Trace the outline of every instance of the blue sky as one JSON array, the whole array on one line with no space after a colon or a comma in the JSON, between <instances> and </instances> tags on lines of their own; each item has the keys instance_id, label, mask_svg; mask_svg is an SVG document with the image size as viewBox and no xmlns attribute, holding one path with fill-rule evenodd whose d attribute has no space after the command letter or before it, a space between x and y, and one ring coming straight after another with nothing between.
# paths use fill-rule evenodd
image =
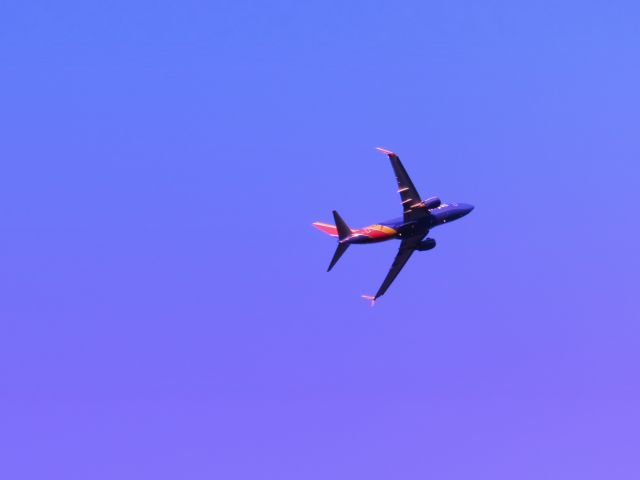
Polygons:
<instances>
[{"instance_id":1,"label":"blue sky","mask_svg":"<svg viewBox=\"0 0 640 480\"><path fill-rule=\"evenodd\" d=\"M638 220L640 177L640 60L636 2L381 2L222 2L9 2L0 6L1 160L0 395L2 478L413 479L633 479L640 473L640 384L636 371L640 361ZM397 243L351 248L331 274L324 273L336 244L309 225L337 209L351 226L358 227L397 216L401 212L391 169L376 145L397 151L421 194L476 205L470 216L432 232L438 248L416 255L373 310L358 296L375 292L391 264Z\"/></svg>"}]
</instances>

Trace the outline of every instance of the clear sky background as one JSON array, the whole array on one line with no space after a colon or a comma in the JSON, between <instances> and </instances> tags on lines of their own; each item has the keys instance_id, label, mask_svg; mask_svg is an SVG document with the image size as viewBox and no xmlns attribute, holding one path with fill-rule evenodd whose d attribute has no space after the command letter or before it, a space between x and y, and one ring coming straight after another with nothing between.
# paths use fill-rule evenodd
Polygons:
<instances>
[{"instance_id":1,"label":"clear sky background","mask_svg":"<svg viewBox=\"0 0 640 480\"><path fill-rule=\"evenodd\" d=\"M640 475L639 207L640 203L640 7L633 1L214 1L7 1L0 6L0 261L0 477L8 479L488 479L637 479ZM416 255L374 309L358 296L375 292L392 262L397 242L352 247L329 275L325 272L336 242L311 227L313 220L329 221L335 208L354 228L397 216L401 212L391 167L376 145L399 153L421 194L476 205L470 216L432 232L438 248Z\"/></svg>"}]
</instances>

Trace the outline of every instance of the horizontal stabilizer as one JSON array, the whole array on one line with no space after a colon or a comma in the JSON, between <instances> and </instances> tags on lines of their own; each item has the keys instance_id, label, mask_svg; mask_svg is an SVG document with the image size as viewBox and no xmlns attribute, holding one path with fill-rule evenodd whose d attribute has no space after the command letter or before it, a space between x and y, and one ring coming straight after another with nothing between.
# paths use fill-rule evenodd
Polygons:
<instances>
[{"instance_id":1,"label":"horizontal stabilizer","mask_svg":"<svg viewBox=\"0 0 640 480\"><path fill-rule=\"evenodd\" d=\"M347 249L349 245L348 243L338 243L338 245L335 252L330 264L327 270L327 272L331 271L331 270L344 253Z\"/></svg>"},{"instance_id":2,"label":"horizontal stabilizer","mask_svg":"<svg viewBox=\"0 0 640 480\"><path fill-rule=\"evenodd\" d=\"M325 233L332 236L337 237L338 237L338 231L336 226L320 222L314 222L312 225L316 228Z\"/></svg>"}]
</instances>

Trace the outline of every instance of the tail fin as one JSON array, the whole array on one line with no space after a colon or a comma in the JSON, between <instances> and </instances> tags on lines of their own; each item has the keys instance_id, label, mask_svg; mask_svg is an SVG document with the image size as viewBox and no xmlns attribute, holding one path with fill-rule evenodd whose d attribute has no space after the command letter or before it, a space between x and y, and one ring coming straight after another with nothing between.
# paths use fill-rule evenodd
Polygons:
<instances>
[{"instance_id":1,"label":"tail fin","mask_svg":"<svg viewBox=\"0 0 640 480\"><path fill-rule=\"evenodd\" d=\"M350 228L348 227L346 223L340 216L337 211L334 210L333 213L339 239L339 242L333 257L327 271L330 271L347 249L349 244L343 241L350 237L352 233Z\"/></svg>"},{"instance_id":2,"label":"tail fin","mask_svg":"<svg viewBox=\"0 0 640 480\"><path fill-rule=\"evenodd\" d=\"M339 240L343 240L353 233L352 232L341 217L334 210L333 214L337 225L331 225L326 223L320 222L314 222L312 225L316 228L322 231L327 234L335 237L339 237Z\"/></svg>"},{"instance_id":3,"label":"tail fin","mask_svg":"<svg viewBox=\"0 0 640 480\"><path fill-rule=\"evenodd\" d=\"M350 229L347 225L345 221L341 218L337 211L333 210L333 214L337 229L338 233L339 240L341 241L349 237L352 233Z\"/></svg>"},{"instance_id":4,"label":"tail fin","mask_svg":"<svg viewBox=\"0 0 640 480\"><path fill-rule=\"evenodd\" d=\"M332 259L327 271L328 272L332 269L337 262L347 249L349 245L348 243L338 243L338 245Z\"/></svg>"}]
</instances>

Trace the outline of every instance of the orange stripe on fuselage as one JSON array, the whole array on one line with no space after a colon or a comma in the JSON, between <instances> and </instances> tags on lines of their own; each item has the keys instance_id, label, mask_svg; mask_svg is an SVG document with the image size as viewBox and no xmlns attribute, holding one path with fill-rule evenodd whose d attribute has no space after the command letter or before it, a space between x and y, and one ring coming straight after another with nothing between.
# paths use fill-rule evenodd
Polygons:
<instances>
[{"instance_id":1,"label":"orange stripe on fuselage","mask_svg":"<svg viewBox=\"0 0 640 480\"><path fill-rule=\"evenodd\" d=\"M375 239L390 238L396 235L398 233L395 229L382 225L378 224L374 224L366 227L358 231L360 233Z\"/></svg>"},{"instance_id":2,"label":"orange stripe on fuselage","mask_svg":"<svg viewBox=\"0 0 640 480\"><path fill-rule=\"evenodd\" d=\"M379 224L374 224L361 229L356 229L352 230L352 234L366 236L372 239L382 239L394 237L397 233L395 229ZM320 222L315 222L311 225L325 233L335 237L338 237L337 227L333 225Z\"/></svg>"}]
</instances>

